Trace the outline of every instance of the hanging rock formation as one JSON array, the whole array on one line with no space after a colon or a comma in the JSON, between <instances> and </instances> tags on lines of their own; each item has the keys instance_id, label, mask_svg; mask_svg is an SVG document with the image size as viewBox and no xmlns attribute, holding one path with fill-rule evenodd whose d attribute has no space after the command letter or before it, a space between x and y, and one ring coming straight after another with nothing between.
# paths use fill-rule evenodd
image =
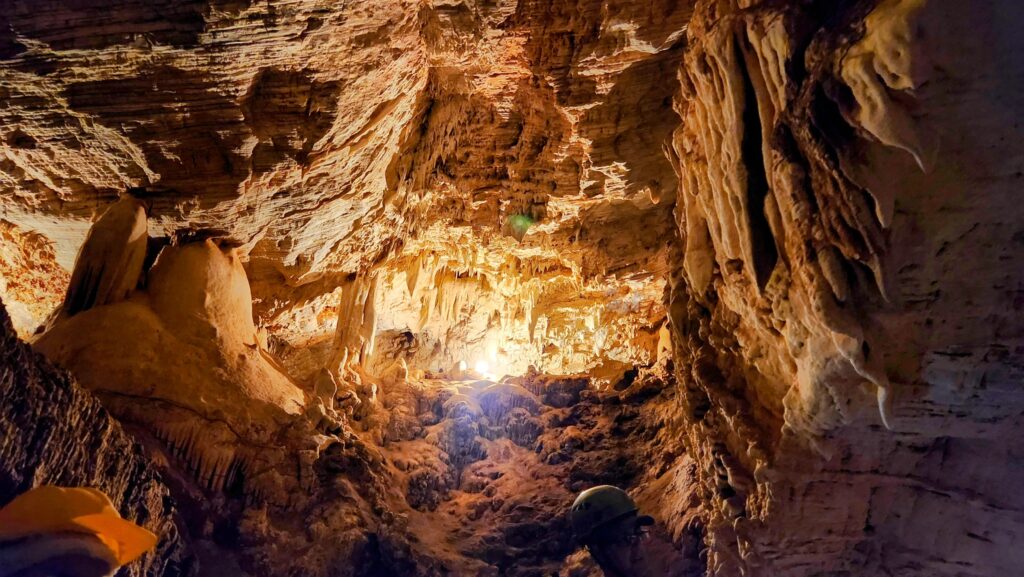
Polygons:
<instances>
[{"instance_id":1,"label":"hanging rock formation","mask_svg":"<svg viewBox=\"0 0 1024 577\"><path fill-rule=\"evenodd\" d=\"M127 195L109 208L90 230L76 260L76 264L62 310L64 314L71 316L99 305L113 304L127 298L138 284L146 257L148 236L145 210L140 202Z\"/></svg>"},{"instance_id":2,"label":"hanging rock formation","mask_svg":"<svg viewBox=\"0 0 1024 577\"><path fill-rule=\"evenodd\" d=\"M823 574L988 575L1010 572L1022 561L1014 546L1024 529L1019 495L1002 489L1024 481L1012 462L1020 452L1021 312L1011 304L1022 277L1010 266L1022 215L1014 200L1022 156L1002 148L1011 138L1024 68L1010 64L1024 49L1004 22L1020 8L1007 2L951 3L886 0L825 7L701 1L690 25L678 107L682 121L672 141L682 181L676 214L684 247L669 297L677 366L693 416L688 429L709 515L709 573L721 575L818 575Z\"/></svg>"}]
</instances>

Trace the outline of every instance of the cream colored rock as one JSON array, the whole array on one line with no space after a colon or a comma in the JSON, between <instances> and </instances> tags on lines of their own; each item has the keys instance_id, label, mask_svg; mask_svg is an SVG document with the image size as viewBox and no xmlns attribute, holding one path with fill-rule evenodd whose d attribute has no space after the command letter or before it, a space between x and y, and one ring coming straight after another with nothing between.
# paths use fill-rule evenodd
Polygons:
<instances>
[{"instance_id":1,"label":"cream colored rock","mask_svg":"<svg viewBox=\"0 0 1024 577\"><path fill-rule=\"evenodd\" d=\"M865 20L865 36L844 55L841 72L842 78L850 87L858 105L855 118L859 125L884 144L900 148L913 155L921 169L927 172L933 169L939 145L935 134L923 135L908 111L889 96L888 90L908 92L918 88L931 78L931 64L922 42L923 35L918 22L920 12L925 8L927 0L886 0L874 9ZM892 210L890 206L881 206L879 218L883 219L883 225L888 224Z\"/></svg>"},{"instance_id":2,"label":"cream colored rock","mask_svg":"<svg viewBox=\"0 0 1024 577\"><path fill-rule=\"evenodd\" d=\"M125 196L106 211L92 227L78 255L61 312L71 316L97 306L112 304L125 300L135 289L141 276L147 249L147 220L145 210L141 203L133 197Z\"/></svg>"},{"instance_id":3,"label":"cream colored rock","mask_svg":"<svg viewBox=\"0 0 1024 577\"><path fill-rule=\"evenodd\" d=\"M14 329L20 337L27 340L62 303L63 293L69 281L69 272L56 262L56 256L53 244L40 234L30 232L0 219L0 295L9 314Z\"/></svg>"},{"instance_id":4,"label":"cream colored rock","mask_svg":"<svg viewBox=\"0 0 1024 577\"><path fill-rule=\"evenodd\" d=\"M201 485L215 490L230 484L236 476L253 472L246 469L254 458L254 448L269 442L281 428L303 412L308 397L258 343L251 311L251 298L244 271L233 248L226 250L209 241L165 248L150 271L146 290L134 292L128 300L96 306L72 316L58 318L34 345L50 359L72 371L83 385L100 395L114 414L127 421L147 428L190 466Z\"/></svg>"}]
</instances>

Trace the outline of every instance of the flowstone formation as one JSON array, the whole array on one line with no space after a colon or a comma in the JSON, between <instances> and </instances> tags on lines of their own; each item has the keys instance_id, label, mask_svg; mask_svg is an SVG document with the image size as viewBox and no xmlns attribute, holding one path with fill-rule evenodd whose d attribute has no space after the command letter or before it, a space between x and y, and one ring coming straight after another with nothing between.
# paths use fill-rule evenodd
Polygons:
<instances>
[{"instance_id":1,"label":"flowstone formation","mask_svg":"<svg viewBox=\"0 0 1024 577\"><path fill-rule=\"evenodd\" d=\"M623 486L658 523L652 534L682 575L791 577L869 575L985 577L1014 573L1022 563L1024 431L1022 273L1024 210L1015 195L1024 169L1018 122L1024 107L1024 42L1015 28L1024 11L1014 0L771 0L225 1L9 2L0 7L0 286L16 334L76 378L143 446L177 505L182 541L199 562L178 567L211 575L427 575L595 577L597 569L570 538L566 512L576 492L601 482ZM125 444L96 442L110 426L83 390L70 406L104 463ZM31 410L7 419L47 424L46 402L25 398ZM63 441L69 480L89 478ZM114 492L133 475L113 470ZM7 378L0 399L20 399Z\"/></svg>"}]
</instances>

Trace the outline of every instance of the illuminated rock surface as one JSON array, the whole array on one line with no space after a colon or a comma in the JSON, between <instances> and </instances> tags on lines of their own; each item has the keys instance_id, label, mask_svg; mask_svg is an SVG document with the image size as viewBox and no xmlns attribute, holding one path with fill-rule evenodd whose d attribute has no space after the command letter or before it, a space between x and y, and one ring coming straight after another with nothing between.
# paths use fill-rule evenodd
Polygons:
<instances>
[{"instance_id":1,"label":"illuminated rock surface","mask_svg":"<svg viewBox=\"0 0 1024 577\"><path fill-rule=\"evenodd\" d=\"M1024 475L1023 302L1024 208L1016 197L1024 167L1018 121L1024 106L1024 42L1016 31L1024 10L1011 0L701 1L210 1L26 2L0 2L0 291L19 336L76 377L143 443L176 500L203 574L406 575L592 575L593 567L570 539L565 511L578 490L599 483L622 484L660 521L656 534L676 547L682 571L715 575L1005 575L1024 564Z\"/></svg>"}]
</instances>

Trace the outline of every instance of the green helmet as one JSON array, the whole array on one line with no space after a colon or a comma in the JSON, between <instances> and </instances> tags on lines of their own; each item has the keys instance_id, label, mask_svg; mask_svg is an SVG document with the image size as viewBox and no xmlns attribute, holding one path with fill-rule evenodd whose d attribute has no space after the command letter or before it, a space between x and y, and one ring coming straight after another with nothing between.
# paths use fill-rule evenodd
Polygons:
<instances>
[{"instance_id":1,"label":"green helmet","mask_svg":"<svg viewBox=\"0 0 1024 577\"><path fill-rule=\"evenodd\" d=\"M587 539L594 531L606 526L610 523L637 512L637 506L625 491L614 486L602 485L585 490L577 497L571 508L571 522L574 532L578 539L583 540Z\"/></svg>"}]
</instances>

